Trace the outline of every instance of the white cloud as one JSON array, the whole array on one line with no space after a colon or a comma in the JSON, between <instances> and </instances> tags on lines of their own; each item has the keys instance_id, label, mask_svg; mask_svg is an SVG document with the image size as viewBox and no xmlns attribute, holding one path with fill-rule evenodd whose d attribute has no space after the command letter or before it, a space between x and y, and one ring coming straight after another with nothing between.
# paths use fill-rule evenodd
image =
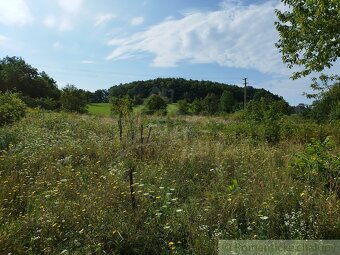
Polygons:
<instances>
[{"instance_id":1,"label":"white cloud","mask_svg":"<svg viewBox=\"0 0 340 255\"><path fill-rule=\"evenodd\" d=\"M43 22L46 27L51 28L56 28L60 31L69 31L73 29L75 24L75 19L79 15L78 13L82 8L83 4L83 0L58 0L59 7L61 8L61 12L58 16L52 15L47 16L44 20Z\"/></svg>"},{"instance_id":2,"label":"white cloud","mask_svg":"<svg viewBox=\"0 0 340 255\"><path fill-rule=\"evenodd\" d=\"M71 17L67 16L63 16L60 20L59 26L59 30L62 31L68 31L73 29L74 25Z\"/></svg>"},{"instance_id":3,"label":"white cloud","mask_svg":"<svg viewBox=\"0 0 340 255\"><path fill-rule=\"evenodd\" d=\"M34 19L32 14L28 6L24 0L0 0L0 23L7 25L23 26L27 24L32 23Z\"/></svg>"},{"instance_id":4,"label":"white cloud","mask_svg":"<svg viewBox=\"0 0 340 255\"><path fill-rule=\"evenodd\" d=\"M5 42L9 40L9 38L3 35L0 35L0 43Z\"/></svg>"},{"instance_id":5,"label":"white cloud","mask_svg":"<svg viewBox=\"0 0 340 255\"><path fill-rule=\"evenodd\" d=\"M140 16L139 17L135 17L132 19L131 20L131 25L136 26L143 24L145 19L143 18L145 17Z\"/></svg>"},{"instance_id":6,"label":"white cloud","mask_svg":"<svg viewBox=\"0 0 340 255\"><path fill-rule=\"evenodd\" d=\"M95 26L99 26L108 22L114 18L115 18L115 16L111 14L100 14L102 15L98 15L95 19Z\"/></svg>"},{"instance_id":7,"label":"white cloud","mask_svg":"<svg viewBox=\"0 0 340 255\"><path fill-rule=\"evenodd\" d=\"M69 31L73 29L74 25L73 19L69 16L68 15L64 15L60 17L56 18L55 16L50 15L45 18L43 22L46 27L51 28L56 28L60 31Z\"/></svg>"},{"instance_id":8,"label":"white cloud","mask_svg":"<svg viewBox=\"0 0 340 255\"><path fill-rule=\"evenodd\" d=\"M71 13L77 13L81 8L83 4L83 0L59 0L58 3L61 8L66 12Z\"/></svg>"},{"instance_id":9,"label":"white cloud","mask_svg":"<svg viewBox=\"0 0 340 255\"><path fill-rule=\"evenodd\" d=\"M92 64L95 62L91 60L84 60L80 62L83 64Z\"/></svg>"},{"instance_id":10,"label":"white cloud","mask_svg":"<svg viewBox=\"0 0 340 255\"><path fill-rule=\"evenodd\" d=\"M61 49L62 48L62 44L58 41L54 42L52 46L53 46L53 48L57 49Z\"/></svg>"},{"instance_id":11,"label":"white cloud","mask_svg":"<svg viewBox=\"0 0 340 255\"><path fill-rule=\"evenodd\" d=\"M260 4L253 4L248 6L244 6L230 2L222 6L220 10L205 13L201 12L190 13L177 20L166 20L159 24L151 27L143 32L137 33L125 38L115 38L108 43L116 47L106 59L117 59L124 58L136 55L142 52L147 52L155 55L153 65L158 66L175 66L179 63L185 61L192 63L216 63L222 66L242 68L253 68L263 73L270 73L287 74L287 70L281 61L281 57L274 45L278 39L278 35L275 29L274 22L276 18L274 10L279 7L276 0Z\"/></svg>"},{"instance_id":12,"label":"white cloud","mask_svg":"<svg viewBox=\"0 0 340 255\"><path fill-rule=\"evenodd\" d=\"M47 16L44 20L43 22L46 27L53 28L57 26L57 20L54 16L50 15L51 16Z\"/></svg>"}]
</instances>

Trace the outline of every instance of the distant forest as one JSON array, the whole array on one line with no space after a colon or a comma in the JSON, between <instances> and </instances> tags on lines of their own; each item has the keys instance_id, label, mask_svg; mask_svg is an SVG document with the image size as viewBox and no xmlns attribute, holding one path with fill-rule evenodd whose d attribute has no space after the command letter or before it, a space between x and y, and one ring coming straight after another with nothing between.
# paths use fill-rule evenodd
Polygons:
<instances>
[{"instance_id":1,"label":"distant forest","mask_svg":"<svg viewBox=\"0 0 340 255\"><path fill-rule=\"evenodd\" d=\"M244 88L235 85L231 85L209 81L188 80L181 78L157 78L157 79L142 81L136 81L111 87L108 91L110 97L121 97L128 96L132 98L143 99L147 98L152 94L159 94L174 102L181 100L185 100L190 103L197 99L204 99L208 94L213 94L220 98L224 91L228 91L232 94L236 104L242 104L244 99ZM283 98L273 94L267 90L254 88L250 86L247 89L247 101L258 98L265 97L269 97L276 101L277 100L283 100Z\"/></svg>"}]
</instances>

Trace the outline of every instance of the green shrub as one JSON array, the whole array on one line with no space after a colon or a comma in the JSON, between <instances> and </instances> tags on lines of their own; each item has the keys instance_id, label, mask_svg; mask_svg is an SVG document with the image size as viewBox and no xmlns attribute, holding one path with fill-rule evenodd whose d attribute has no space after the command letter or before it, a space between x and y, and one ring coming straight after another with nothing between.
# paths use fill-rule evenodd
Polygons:
<instances>
[{"instance_id":1,"label":"green shrub","mask_svg":"<svg viewBox=\"0 0 340 255\"><path fill-rule=\"evenodd\" d=\"M17 142L18 138L17 139L17 134L13 131L8 129L5 127L1 129L0 136L0 152L3 150L7 149L12 143L12 145Z\"/></svg>"},{"instance_id":2,"label":"green shrub","mask_svg":"<svg viewBox=\"0 0 340 255\"><path fill-rule=\"evenodd\" d=\"M190 106L191 110L192 113L195 114L200 114L203 110L203 100L198 98L194 99L194 100Z\"/></svg>"},{"instance_id":3,"label":"green shrub","mask_svg":"<svg viewBox=\"0 0 340 255\"><path fill-rule=\"evenodd\" d=\"M26 106L24 102L19 98L17 94L12 93L8 92L2 93L0 91L0 126L2 126L6 124L10 124L21 119L21 118L25 116L26 110Z\"/></svg>"},{"instance_id":4,"label":"green shrub","mask_svg":"<svg viewBox=\"0 0 340 255\"><path fill-rule=\"evenodd\" d=\"M145 105L145 110L144 112L148 114L152 114L158 112L156 113L161 113L161 115L165 114L167 110L167 105L166 101L160 96L155 94L153 95L152 95L146 100Z\"/></svg>"},{"instance_id":5,"label":"green shrub","mask_svg":"<svg viewBox=\"0 0 340 255\"><path fill-rule=\"evenodd\" d=\"M71 112L86 113L87 111L87 103L88 103L86 95L84 90L78 89L74 86L72 85L68 85L62 90L61 97L61 102L62 108L64 111Z\"/></svg>"},{"instance_id":6,"label":"green shrub","mask_svg":"<svg viewBox=\"0 0 340 255\"><path fill-rule=\"evenodd\" d=\"M178 113L181 114L188 114L190 109L190 107L189 103L185 100L180 100L177 102L178 108Z\"/></svg>"},{"instance_id":7,"label":"green shrub","mask_svg":"<svg viewBox=\"0 0 340 255\"><path fill-rule=\"evenodd\" d=\"M48 110L56 110L60 108L60 102L52 98L47 97L45 98L33 98L26 96L22 98L28 107L33 108L37 108L37 107Z\"/></svg>"},{"instance_id":8,"label":"green shrub","mask_svg":"<svg viewBox=\"0 0 340 255\"><path fill-rule=\"evenodd\" d=\"M233 112L236 103L235 101L234 94L233 96L232 92L225 90L222 95L220 99L220 111L227 113L229 113Z\"/></svg>"},{"instance_id":9,"label":"green shrub","mask_svg":"<svg viewBox=\"0 0 340 255\"><path fill-rule=\"evenodd\" d=\"M295 175L298 179L306 181L312 186L320 184L330 191L340 192L339 186L340 160L339 156L333 154L333 150L335 149L335 146L329 137L322 141L314 140L310 143L305 146L304 152L297 154L294 161L292 165L295 170L296 170Z\"/></svg>"}]
</instances>

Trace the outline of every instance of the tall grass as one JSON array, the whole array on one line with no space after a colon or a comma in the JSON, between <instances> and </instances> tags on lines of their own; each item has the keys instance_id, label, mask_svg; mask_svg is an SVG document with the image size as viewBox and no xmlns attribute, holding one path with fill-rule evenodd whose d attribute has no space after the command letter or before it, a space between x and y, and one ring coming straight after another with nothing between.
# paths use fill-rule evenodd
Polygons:
<instances>
[{"instance_id":1,"label":"tall grass","mask_svg":"<svg viewBox=\"0 0 340 255\"><path fill-rule=\"evenodd\" d=\"M302 178L296 178L294 164L297 154L304 151L305 143L331 135L336 145L330 153L339 154L339 123L320 126L312 123L303 123L289 119L285 120L280 131L280 140L275 144L267 144L262 127L240 122L227 122L220 118L198 117L138 117L136 122L152 129L149 141L143 145L143 158L139 157L139 144L130 143L127 129L123 133L124 140L120 142L116 120L91 116L34 111L20 122L10 127L2 128L0 134L0 254L217 254L217 243L219 239L315 239L340 237L340 208L339 197L336 191L328 192L321 183L314 184ZM134 187L137 209L132 208L128 170L134 168Z\"/></svg>"}]
</instances>

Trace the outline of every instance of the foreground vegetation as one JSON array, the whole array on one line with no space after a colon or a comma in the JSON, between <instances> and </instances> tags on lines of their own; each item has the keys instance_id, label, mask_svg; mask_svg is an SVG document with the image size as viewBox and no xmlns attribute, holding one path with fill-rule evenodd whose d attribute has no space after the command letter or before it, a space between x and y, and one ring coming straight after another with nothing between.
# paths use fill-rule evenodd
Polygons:
<instances>
[{"instance_id":1,"label":"foreground vegetation","mask_svg":"<svg viewBox=\"0 0 340 255\"><path fill-rule=\"evenodd\" d=\"M116 119L61 113L51 113L39 110L30 111L20 122L0 128L0 254L216 254L218 239L336 239L340 237L339 167L340 122L320 125L292 117L283 117L280 121L279 133L275 143L268 143L266 132L268 125L215 117L188 116L176 117L133 116L128 122L123 123L123 132L120 140Z\"/></svg>"}]
</instances>

